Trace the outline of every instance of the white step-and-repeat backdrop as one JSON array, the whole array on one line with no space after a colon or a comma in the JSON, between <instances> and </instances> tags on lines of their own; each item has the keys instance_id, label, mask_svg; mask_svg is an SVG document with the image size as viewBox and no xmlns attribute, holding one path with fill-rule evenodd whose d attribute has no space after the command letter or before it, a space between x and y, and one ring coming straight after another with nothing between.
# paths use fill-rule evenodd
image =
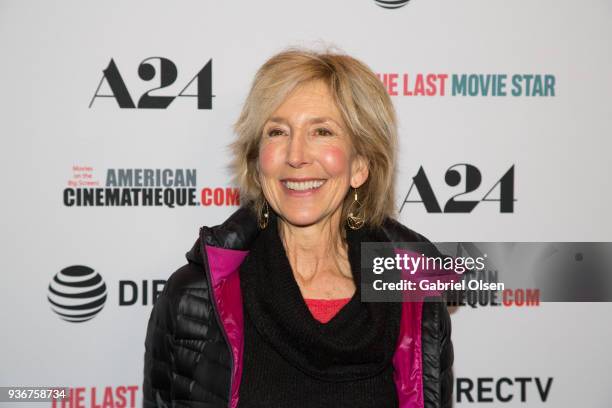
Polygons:
<instances>
[{"instance_id":1,"label":"white step-and-repeat backdrop","mask_svg":"<svg viewBox=\"0 0 612 408\"><path fill-rule=\"evenodd\" d=\"M220 223L239 206L236 189L229 183L227 146L235 137L231 130L256 69L270 56L288 46L335 47L366 62L386 85L399 114L401 142L397 201L403 223L436 241L612 241L611 191L612 69L612 3L606 0L568 1L412 0L391 8L376 0L310 1L207 1L155 2L0 1L0 112L2 201L0 305L3 311L0 347L0 386L64 385L82 398L65 407L140 407L145 329L154 298L171 272L183 264L200 226ZM611 304L607 303L529 303L518 296L452 308L456 406L609 407L612 402ZM92 315L72 322L60 318L70 304L53 279L76 280L88 276L82 288L105 286L82 301L96 305ZM94 193L99 188L112 187L116 195ZM472 204L454 209L452 197ZM430 188L426 200L418 193Z\"/></svg>"}]
</instances>

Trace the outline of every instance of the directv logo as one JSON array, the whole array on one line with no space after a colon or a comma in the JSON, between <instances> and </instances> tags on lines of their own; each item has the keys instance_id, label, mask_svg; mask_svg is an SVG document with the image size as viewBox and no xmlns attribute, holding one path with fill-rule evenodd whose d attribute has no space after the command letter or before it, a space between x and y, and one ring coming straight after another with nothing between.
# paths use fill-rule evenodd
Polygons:
<instances>
[{"instance_id":1,"label":"directv logo","mask_svg":"<svg viewBox=\"0 0 612 408\"><path fill-rule=\"evenodd\" d=\"M86 266L74 265L63 269L55 275L48 288L48 299L51 305L51 309L62 319L66 321L79 323L84 322L93 318L103 309L107 294L106 286L101 276L92 269Z\"/></svg>"}]
</instances>

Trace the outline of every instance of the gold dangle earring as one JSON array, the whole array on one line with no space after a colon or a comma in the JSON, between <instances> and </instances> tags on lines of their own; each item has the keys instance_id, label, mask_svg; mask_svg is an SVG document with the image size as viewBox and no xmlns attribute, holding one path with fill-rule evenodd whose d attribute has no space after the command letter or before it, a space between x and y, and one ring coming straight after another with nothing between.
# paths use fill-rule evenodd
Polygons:
<instances>
[{"instance_id":1,"label":"gold dangle earring","mask_svg":"<svg viewBox=\"0 0 612 408\"><path fill-rule=\"evenodd\" d=\"M356 230L361 228L365 223L365 213L362 209L362 203L358 201L358 196L357 191L354 187L354 201L349 205L347 220L347 224L351 229ZM357 214L363 211L363 214Z\"/></svg>"},{"instance_id":2,"label":"gold dangle earring","mask_svg":"<svg viewBox=\"0 0 612 408\"><path fill-rule=\"evenodd\" d=\"M264 206L262 209L262 213L260 214L259 225L261 229L265 229L267 227L269 219L269 209L267 203L267 202L264 198Z\"/></svg>"}]
</instances>

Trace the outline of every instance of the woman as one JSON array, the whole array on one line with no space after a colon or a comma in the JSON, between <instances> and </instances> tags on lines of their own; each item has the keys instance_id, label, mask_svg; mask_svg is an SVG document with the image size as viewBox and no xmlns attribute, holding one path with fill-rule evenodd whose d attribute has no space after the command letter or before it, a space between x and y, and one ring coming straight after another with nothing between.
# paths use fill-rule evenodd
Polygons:
<instances>
[{"instance_id":1,"label":"woman","mask_svg":"<svg viewBox=\"0 0 612 408\"><path fill-rule=\"evenodd\" d=\"M233 144L233 170L245 204L221 225L201 228L198 240L186 255L188 263L171 275L151 314L145 343L144 406L250 407L451 407L453 350L450 338L450 320L444 302L364 303L360 296L360 242L427 241L424 237L394 221L394 179L396 143L396 120L393 106L381 82L366 65L348 56L290 49L269 59L258 71L235 128L238 138Z\"/></svg>"}]
</instances>

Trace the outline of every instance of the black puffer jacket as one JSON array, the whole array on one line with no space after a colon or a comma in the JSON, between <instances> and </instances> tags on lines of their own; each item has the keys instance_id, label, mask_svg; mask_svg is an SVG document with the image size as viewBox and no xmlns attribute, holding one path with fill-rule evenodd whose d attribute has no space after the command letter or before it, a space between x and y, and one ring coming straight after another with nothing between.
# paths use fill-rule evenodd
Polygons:
<instances>
[{"instance_id":1,"label":"black puffer jacket","mask_svg":"<svg viewBox=\"0 0 612 408\"><path fill-rule=\"evenodd\" d=\"M145 342L143 400L145 407L192 407L209 408L237 406L242 360L242 310L238 273L233 273L239 266L259 230L251 211L246 208L240 208L220 226L200 228L200 236L186 256L189 262L172 274L155 304L149 320ZM453 381L452 374L453 353L450 318L444 302L424 302L415 307L404 308L403 316L405 341L400 341L395 360L397 375L396 383L401 408L451 408ZM391 242L415 242L428 241L424 237L392 219L387 219L383 229ZM408 326L420 323L414 333L421 332L420 338L413 342Z\"/></svg>"}]
</instances>

